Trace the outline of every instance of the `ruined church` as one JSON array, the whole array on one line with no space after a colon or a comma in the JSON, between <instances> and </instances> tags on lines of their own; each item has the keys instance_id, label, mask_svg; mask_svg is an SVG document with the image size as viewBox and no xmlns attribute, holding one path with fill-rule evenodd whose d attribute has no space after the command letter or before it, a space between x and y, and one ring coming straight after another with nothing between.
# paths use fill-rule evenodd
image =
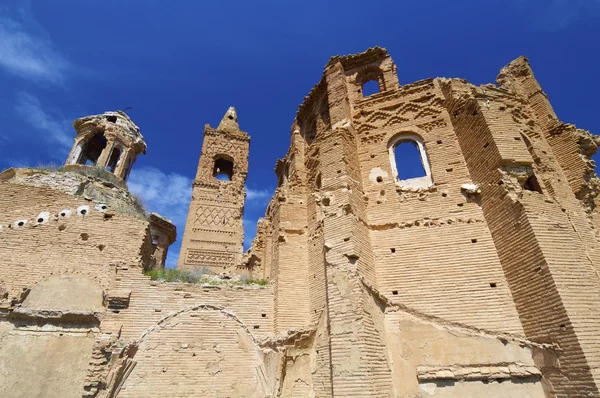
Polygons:
<instances>
[{"instance_id":1,"label":"ruined church","mask_svg":"<svg viewBox=\"0 0 600 398\"><path fill-rule=\"evenodd\" d=\"M304 99L291 126L289 151L275 163L278 185L250 247L243 253L243 217L250 137L231 107L216 128L206 125L185 230L177 232L172 222L158 214L148 214L127 188L127 180L136 158L147 151L139 128L122 110L76 119L73 149L60 169L11 168L0 172L0 397L143 397L404 397L600 397L600 183L591 158L600 142L597 136L559 120L524 56L501 68L495 84L475 86L462 79L433 78L400 85L394 62L385 49L376 47L359 54L331 57L321 78ZM167 251L178 235L182 242L178 268L183 273L207 275L198 281L168 281L150 276L164 268ZM404 158L399 148L410 148L416 157Z\"/></svg>"}]
</instances>

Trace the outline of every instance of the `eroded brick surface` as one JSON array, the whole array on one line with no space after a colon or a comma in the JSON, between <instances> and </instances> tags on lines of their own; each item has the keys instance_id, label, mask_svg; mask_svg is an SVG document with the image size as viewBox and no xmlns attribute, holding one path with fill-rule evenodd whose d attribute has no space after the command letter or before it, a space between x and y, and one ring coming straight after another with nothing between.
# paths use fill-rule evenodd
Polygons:
<instances>
[{"instance_id":1,"label":"eroded brick surface","mask_svg":"<svg viewBox=\"0 0 600 398\"><path fill-rule=\"evenodd\" d=\"M171 223L158 215L143 214L128 193L124 181L136 155L146 150L138 128L124 113L110 113L76 120L77 138L65 171L10 169L0 174L0 387L1 396L173 397L551 397L600 396L600 297L597 199L599 183L590 156L597 150L598 137L559 120L523 56L501 69L496 85L474 86L463 80L435 78L400 86L392 59L383 48L373 48L359 54L331 58L321 79L301 104L292 125L289 152L275 164L279 184L248 252L242 254L244 187L248 166L249 136L239 128L235 109L230 108L217 128L206 127L180 258L180 269L206 269L224 275L213 284L152 281L142 271L163 268L167 250L176 233ZM407 143L414 151L421 174L406 177L407 159L398 158L396 147ZM82 156L113 168L114 177L89 175ZM362 86L374 80L380 92L365 97ZM268 280L266 285L236 283L239 277ZM106 132L106 145L97 132Z\"/></svg>"}]
</instances>

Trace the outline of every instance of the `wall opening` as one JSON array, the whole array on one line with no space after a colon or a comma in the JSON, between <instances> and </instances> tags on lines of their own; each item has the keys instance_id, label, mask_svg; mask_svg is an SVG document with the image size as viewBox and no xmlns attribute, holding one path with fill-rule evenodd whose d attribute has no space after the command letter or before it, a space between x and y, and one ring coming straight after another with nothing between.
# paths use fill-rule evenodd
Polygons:
<instances>
[{"instance_id":1,"label":"wall opening","mask_svg":"<svg viewBox=\"0 0 600 398\"><path fill-rule=\"evenodd\" d=\"M233 161L223 158L217 158L215 161L213 171L213 175L217 180L224 181L231 181L233 176Z\"/></svg>"},{"instance_id":2,"label":"wall opening","mask_svg":"<svg viewBox=\"0 0 600 398\"><path fill-rule=\"evenodd\" d=\"M107 165L107 169L111 172L114 173L116 169L122 153L120 148L116 147L114 147L110 157Z\"/></svg>"},{"instance_id":3,"label":"wall opening","mask_svg":"<svg viewBox=\"0 0 600 398\"><path fill-rule=\"evenodd\" d=\"M363 97L367 97L374 94L379 93L381 90L380 86L377 80L373 79L366 81L362 86L362 91Z\"/></svg>"},{"instance_id":4,"label":"wall opening","mask_svg":"<svg viewBox=\"0 0 600 398\"><path fill-rule=\"evenodd\" d=\"M399 180L405 180L413 178L417 178L426 176L426 174L418 147L417 143L411 140L407 140L405 141L400 141L394 148L394 154L396 161L397 172Z\"/></svg>"},{"instance_id":5,"label":"wall opening","mask_svg":"<svg viewBox=\"0 0 600 398\"><path fill-rule=\"evenodd\" d=\"M98 159L103 151L107 144L106 138L105 138L103 133L98 132L90 139L83 145L80 156L77 162L78 164L94 166L97 164Z\"/></svg>"},{"instance_id":6,"label":"wall opening","mask_svg":"<svg viewBox=\"0 0 600 398\"><path fill-rule=\"evenodd\" d=\"M418 136L414 134L400 134L391 139L388 145L389 156L393 174L397 184L403 187L410 188L427 188L432 185L431 171L422 139Z\"/></svg>"},{"instance_id":7,"label":"wall opening","mask_svg":"<svg viewBox=\"0 0 600 398\"><path fill-rule=\"evenodd\" d=\"M534 192L542 193L542 190L540 185L535 175L533 173L524 183L522 187L523 189Z\"/></svg>"}]
</instances>

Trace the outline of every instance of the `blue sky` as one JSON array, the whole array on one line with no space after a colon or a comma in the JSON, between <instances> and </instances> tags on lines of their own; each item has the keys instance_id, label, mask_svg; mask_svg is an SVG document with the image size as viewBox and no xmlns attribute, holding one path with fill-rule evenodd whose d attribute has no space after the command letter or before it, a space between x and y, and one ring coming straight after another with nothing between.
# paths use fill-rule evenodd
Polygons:
<instances>
[{"instance_id":1,"label":"blue sky","mask_svg":"<svg viewBox=\"0 0 600 398\"><path fill-rule=\"evenodd\" d=\"M148 154L139 158L130 177L130 188L142 196L148 208L175 220L181 236L200 150L204 123L216 126L230 105L237 107L240 126L252 136L245 221L247 243L253 238L256 220L260 217L277 183L273 170L276 159L287 152L290 127L298 105L320 77L324 65L332 55L359 52L376 45L388 48L397 65L401 84L435 76L462 77L476 84L493 82L500 68L520 55L526 55L561 119L600 134L598 116L600 81L597 77L600 61L600 0L502 0L340 1L313 0L295 1L104 0L0 0L0 168L64 162L74 136L71 121L81 116L130 107L128 114L141 129L148 145ZM169 250L169 264L175 264L179 250L179 241Z\"/></svg>"}]
</instances>

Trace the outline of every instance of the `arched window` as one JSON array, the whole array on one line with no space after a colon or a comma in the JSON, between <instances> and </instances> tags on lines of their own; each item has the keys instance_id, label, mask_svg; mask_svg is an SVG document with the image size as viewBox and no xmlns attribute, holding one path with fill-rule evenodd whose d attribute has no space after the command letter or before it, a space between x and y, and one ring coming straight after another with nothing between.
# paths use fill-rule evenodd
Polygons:
<instances>
[{"instance_id":1,"label":"arched window","mask_svg":"<svg viewBox=\"0 0 600 398\"><path fill-rule=\"evenodd\" d=\"M401 134L396 136L391 139L388 145L389 156L393 174L397 184L404 188L414 189L419 188L429 188L433 183L430 168L425 149L422 139L417 134Z\"/></svg>"},{"instance_id":2,"label":"arched window","mask_svg":"<svg viewBox=\"0 0 600 398\"><path fill-rule=\"evenodd\" d=\"M113 149L106 168L111 172L114 173L115 171L121 156L121 149L117 147L114 147Z\"/></svg>"},{"instance_id":3,"label":"arched window","mask_svg":"<svg viewBox=\"0 0 600 398\"><path fill-rule=\"evenodd\" d=\"M363 98L380 92L385 91L385 83L382 71L379 67L371 65L366 67L361 71L357 74L355 82L360 88L358 91L362 94Z\"/></svg>"},{"instance_id":4,"label":"arched window","mask_svg":"<svg viewBox=\"0 0 600 398\"><path fill-rule=\"evenodd\" d=\"M233 169L234 165L232 160L221 157L215 159L213 171L213 175L217 180L224 181L231 181L233 176Z\"/></svg>"},{"instance_id":5,"label":"arched window","mask_svg":"<svg viewBox=\"0 0 600 398\"><path fill-rule=\"evenodd\" d=\"M363 97L366 97L380 92L381 91L378 80L373 79L366 81L362 86L362 91Z\"/></svg>"},{"instance_id":6,"label":"arched window","mask_svg":"<svg viewBox=\"0 0 600 398\"><path fill-rule=\"evenodd\" d=\"M105 138L103 133L98 132L85 143L82 148L79 158L77 162L78 164L95 166L102 151L103 151L107 144L106 138Z\"/></svg>"}]
</instances>

